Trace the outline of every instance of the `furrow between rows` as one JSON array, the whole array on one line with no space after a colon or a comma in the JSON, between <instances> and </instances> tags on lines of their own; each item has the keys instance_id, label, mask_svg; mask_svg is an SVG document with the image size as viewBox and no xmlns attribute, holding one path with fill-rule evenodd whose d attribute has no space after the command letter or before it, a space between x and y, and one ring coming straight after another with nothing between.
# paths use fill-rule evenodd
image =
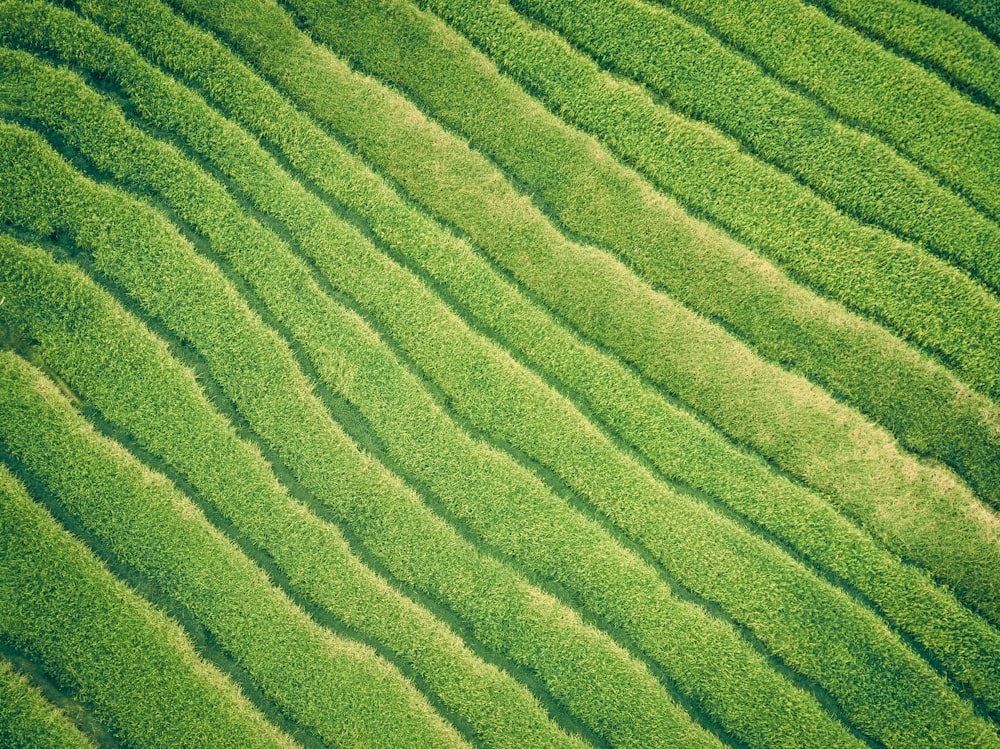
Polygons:
<instances>
[{"instance_id":1,"label":"furrow between rows","mask_svg":"<svg viewBox=\"0 0 1000 749\"><path fill-rule=\"evenodd\" d=\"M23 674L15 670L13 664L5 658L0 658L0 745L12 749L95 749L99 745L85 734L63 709L53 703ZM109 741L100 743L101 749L108 749L117 745ZM0 479L0 492L5 492L9 489L4 479ZM63 697L64 704L69 702Z\"/></svg>"}]
</instances>

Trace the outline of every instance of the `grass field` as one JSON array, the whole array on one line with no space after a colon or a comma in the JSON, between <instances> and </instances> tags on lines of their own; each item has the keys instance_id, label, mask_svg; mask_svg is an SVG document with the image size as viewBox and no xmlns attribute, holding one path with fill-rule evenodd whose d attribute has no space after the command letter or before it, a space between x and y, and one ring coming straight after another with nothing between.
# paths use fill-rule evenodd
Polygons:
<instances>
[{"instance_id":1,"label":"grass field","mask_svg":"<svg viewBox=\"0 0 1000 749\"><path fill-rule=\"evenodd\" d=\"M633 747L1000 748L1000 10L977 0L228 0L0 0L0 747Z\"/></svg>"}]
</instances>

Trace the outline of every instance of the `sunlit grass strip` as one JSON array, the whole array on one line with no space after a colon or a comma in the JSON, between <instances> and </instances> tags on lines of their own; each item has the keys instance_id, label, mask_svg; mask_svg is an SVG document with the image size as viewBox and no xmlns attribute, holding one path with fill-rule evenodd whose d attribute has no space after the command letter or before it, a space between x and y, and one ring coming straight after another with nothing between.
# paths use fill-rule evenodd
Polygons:
<instances>
[{"instance_id":1,"label":"sunlit grass strip","mask_svg":"<svg viewBox=\"0 0 1000 749\"><path fill-rule=\"evenodd\" d=\"M71 265L57 264L43 251L0 237L4 265L0 270L0 289L7 300L0 308L0 319L38 344L34 351L89 403L174 466L243 533L276 561L295 589L357 631L386 644L396 656L414 669L452 711L468 720L481 740L494 747L582 745L562 732L547 717L527 690L502 672L476 658L451 631L384 582L352 554L341 534L289 498L257 451L237 438L231 427L207 402L190 371L185 370L139 322Z\"/></svg>"},{"instance_id":2,"label":"sunlit grass strip","mask_svg":"<svg viewBox=\"0 0 1000 749\"><path fill-rule=\"evenodd\" d=\"M34 502L5 466L0 466L0 601L0 633L37 658L45 670L82 700L114 735L134 747L183 746L232 749L298 746L266 721L229 680L198 657L179 626L113 577L82 543L63 530L43 508ZM68 403L42 374L9 352L0 352L1 384L5 431L12 402L21 396L43 400L57 408L68 408Z\"/></svg>"},{"instance_id":3,"label":"sunlit grass strip","mask_svg":"<svg viewBox=\"0 0 1000 749\"><path fill-rule=\"evenodd\" d=\"M1000 49L983 34L947 12L910 0L811 0L831 13L835 19L870 35L928 66L975 100L996 108L1000 105Z\"/></svg>"},{"instance_id":4,"label":"sunlit grass strip","mask_svg":"<svg viewBox=\"0 0 1000 749\"><path fill-rule=\"evenodd\" d=\"M690 18L704 24L736 48L747 53L778 78L806 90L848 122L858 124L878 134L898 150L968 196L995 218L1000 218L1000 126L1000 116L966 99L934 74L885 50L882 46L833 21L821 11L795 0L777 0L766 3L744 0L658 0L684 12Z\"/></svg>"},{"instance_id":5,"label":"sunlit grass strip","mask_svg":"<svg viewBox=\"0 0 1000 749\"><path fill-rule=\"evenodd\" d=\"M541 362L584 391L591 406L598 409L661 468L713 493L794 545L808 557L864 591L889 618L911 634L992 709L1000 711L997 646L1000 635L913 568L899 563L806 491L782 479L649 391L630 373L599 352L585 348L491 272L471 250L413 210L355 162L333 158L340 146L319 132L313 132L316 148L308 148L309 123L280 107L273 90L262 89L253 93L251 113L289 139L288 156L299 158L309 177L373 215L373 230L400 250L418 253L419 260L429 263L481 315L514 337ZM287 200L296 191L282 172L271 166L248 137L239 135L230 123L211 113L189 92L161 75L143 73L144 63L120 42L116 45L73 15L51 9L58 21L50 26L44 18L32 17L31 24L52 46L60 47L60 35L78 26L89 42L79 49L94 75L106 80L125 70L130 71L124 92L156 127L173 127L238 182L243 161L258 164L258 178L245 183L250 194L285 189L287 208L310 203L311 194L294 203ZM352 257L334 276L356 276L353 292L371 300L365 303L378 313L379 300L402 298L414 283L385 287L372 280L383 275L401 276L390 264L367 260L373 250L357 237L353 243L326 242L324 267L330 268L337 251ZM324 220L322 210L314 208L298 216L304 246L311 237L323 243L324 232L308 230L315 212L318 227ZM450 346L430 346L421 360L424 371L434 375L433 363L453 360ZM247 72L219 61L213 68L225 73L230 91L239 94ZM425 325L407 340L418 347L437 330L438 325ZM383 313L384 323L404 336L414 327ZM444 323L444 339L450 341L452 324ZM170 36L178 43L184 38L176 33Z\"/></svg>"},{"instance_id":6,"label":"sunlit grass strip","mask_svg":"<svg viewBox=\"0 0 1000 749\"><path fill-rule=\"evenodd\" d=\"M368 648L335 636L321 628L270 583L264 573L206 521L197 508L160 475L147 470L117 444L100 437L80 415L71 410L69 403L8 355L2 361L5 397L0 409L0 440L82 525L106 543L120 561L155 582L163 592L186 607L215 637L220 646L249 671L255 683L301 724L312 727L330 746L466 746L401 675Z\"/></svg>"},{"instance_id":7,"label":"sunlit grass strip","mask_svg":"<svg viewBox=\"0 0 1000 749\"><path fill-rule=\"evenodd\" d=\"M279 8L270 4L242 5L230 3L223 14L214 7L202 17L289 90L319 118L345 130L361 151L447 220L455 222L538 295L581 330L626 358L658 384L692 402L729 432L808 481L902 556L916 560L953 585L961 598L995 622L1000 620L1000 581L985 571L1000 563L996 540L1000 521L946 471L919 462L899 450L892 438L814 387L762 361L722 331L649 289L604 253L568 242L474 152L427 120L399 95L347 70L342 63L298 34Z\"/></svg>"},{"instance_id":8,"label":"sunlit grass strip","mask_svg":"<svg viewBox=\"0 0 1000 749\"><path fill-rule=\"evenodd\" d=\"M1000 45L1000 17L996 12L995 4L991 0L924 0L927 5L943 9L965 21L985 34L995 43Z\"/></svg>"},{"instance_id":9,"label":"sunlit grass strip","mask_svg":"<svg viewBox=\"0 0 1000 749\"><path fill-rule=\"evenodd\" d=\"M676 124L633 89L629 116L670 123L667 132L687 130L692 141L714 146L715 159L745 177L736 196L717 189L727 177L707 165L714 156L703 156L694 145L687 149L664 148L657 141L628 138L610 122L597 123L586 114L584 87L578 78L571 91L548 85L553 105L572 98L574 105L560 112L583 112L574 119L593 133L602 134L680 200L729 227L755 247L769 249L799 272L803 266L795 257L816 251L811 242L821 242L827 266L804 277L836 294L838 286L830 281L832 251L844 256L857 273L864 273L863 255L877 253L879 290L892 283L890 279L922 262L932 278L938 265L924 263L917 248L902 248L885 234L859 231L849 217L886 229L942 255L1000 291L1000 259L992 249L1000 242L1000 227L881 141L844 125L819 105L767 76L758 66L666 9L634 0L554 2L550 0L514 0L513 7L550 26L606 67L641 82L681 113L716 126L756 156L791 174L849 216L840 215L799 186L747 160L736 160L722 138L701 130L693 123ZM591 96L623 98L622 92L600 83L591 69ZM528 38L522 30L507 32L509 45L492 38L485 47L522 46ZM547 49L560 51L552 57L580 69L581 63L548 39ZM527 74L517 65L510 65L524 81L530 76L552 80L537 64ZM796 227L809 221L818 228L796 237ZM430 7L452 7L452 1L425 0ZM462 11L458 26L474 19ZM846 303L864 307L853 298L840 296ZM1000 50L995 65L1000 71ZM780 204L791 201L795 209Z\"/></svg>"},{"instance_id":10,"label":"sunlit grass strip","mask_svg":"<svg viewBox=\"0 0 1000 749\"><path fill-rule=\"evenodd\" d=\"M7 220L44 235L56 229L93 258L94 269L127 289L148 313L165 319L176 335L193 343L242 415L292 471L298 480L353 530L365 545L394 575L451 608L484 644L533 669L563 704L585 724L611 741L642 746L673 745L679 741L696 746L718 746L713 736L696 726L639 661L502 563L481 554L372 457L359 451L327 414L284 342L252 313L215 267L196 254L162 215L118 191L108 190L77 174L35 134L6 125L2 152L14 159L3 170L11 189L2 209ZM602 689L595 689L593 677L600 672ZM73 198L63 204L57 196L69 194Z\"/></svg>"},{"instance_id":11,"label":"sunlit grass strip","mask_svg":"<svg viewBox=\"0 0 1000 749\"><path fill-rule=\"evenodd\" d=\"M0 745L8 749L93 749L94 745L72 722L65 713L51 703L22 675L15 672L8 661L0 660ZM22 488L16 485L4 466L0 465L0 499L7 513L9 505L6 495L22 492Z\"/></svg>"}]
</instances>

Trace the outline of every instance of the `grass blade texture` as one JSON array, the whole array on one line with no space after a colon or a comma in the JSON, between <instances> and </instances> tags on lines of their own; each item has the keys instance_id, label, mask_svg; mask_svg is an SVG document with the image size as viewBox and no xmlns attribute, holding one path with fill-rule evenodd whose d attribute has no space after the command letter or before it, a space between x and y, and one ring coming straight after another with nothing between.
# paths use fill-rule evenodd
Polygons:
<instances>
[{"instance_id":1,"label":"grass blade texture","mask_svg":"<svg viewBox=\"0 0 1000 749\"><path fill-rule=\"evenodd\" d=\"M1000 476L1000 206L993 195L996 47L983 8L833 0L716 3L681 0L379 0L0 0L0 745L94 747L733 747L1000 748Z\"/></svg>"}]
</instances>

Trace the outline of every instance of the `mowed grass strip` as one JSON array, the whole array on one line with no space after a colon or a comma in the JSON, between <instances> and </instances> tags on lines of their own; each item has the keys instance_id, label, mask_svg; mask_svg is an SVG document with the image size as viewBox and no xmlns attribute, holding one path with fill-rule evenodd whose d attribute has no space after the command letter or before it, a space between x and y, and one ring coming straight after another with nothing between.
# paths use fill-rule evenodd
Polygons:
<instances>
[{"instance_id":1,"label":"mowed grass strip","mask_svg":"<svg viewBox=\"0 0 1000 749\"><path fill-rule=\"evenodd\" d=\"M613 71L639 81L681 113L719 128L758 158L783 169L851 217L916 242L965 269L997 291L1000 287L1000 261L991 250L1000 240L1000 227L881 141L844 125L813 101L780 84L747 59L667 9L635 0L553 2L549 0L514 0L514 8L559 32L567 41ZM762 248L829 293L838 294L827 273L837 267L830 255L842 256L858 275L865 266L858 258L877 253L880 290L891 284L892 275L923 262L918 248L900 248L893 238L877 232L863 232L851 221L803 190L748 160L734 157L725 141L692 123L677 124L634 88L625 96L590 68L591 97L630 99L629 117L666 123L663 133L687 132L688 146L680 135L665 141L660 132L639 140L611 122L596 123L583 104L585 87L577 81L575 99L537 65L523 67L503 60L525 81L543 79L552 105L572 99L575 105L561 110L591 132L600 133L656 181L694 210L715 219L756 248ZM709 166L696 145L700 142L723 164L745 176L736 195L717 189L726 181L726 169ZM498 50L522 45L530 37L521 26L504 43L494 39L479 46ZM795 259L817 251L821 244L826 264L818 275ZM550 60L575 59L541 34L534 37L539 48L556 49ZM463 12L454 14L462 19L457 26L473 20ZM795 235L808 224L808 241ZM855 307L873 308L838 295ZM452 7L435 0L429 6Z\"/></svg>"},{"instance_id":2,"label":"mowed grass strip","mask_svg":"<svg viewBox=\"0 0 1000 749\"><path fill-rule=\"evenodd\" d=\"M31 654L62 687L71 690L117 738L135 747L183 746L212 748L291 747L298 745L267 722L227 677L202 660L178 625L116 579L82 543L64 530L45 509L33 500L5 466L0 466L0 570L0 633L19 648ZM42 374L9 352L0 352L4 410L27 387L54 404L67 405L56 389Z\"/></svg>"},{"instance_id":3,"label":"mowed grass strip","mask_svg":"<svg viewBox=\"0 0 1000 749\"><path fill-rule=\"evenodd\" d=\"M977 102L996 109L1000 106L1000 49L981 32L945 11L911 0L887 0L878 3L867 0L813 0L814 4L824 9L837 20L866 34L928 67Z\"/></svg>"},{"instance_id":4,"label":"mowed grass strip","mask_svg":"<svg viewBox=\"0 0 1000 749\"><path fill-rule=\"evenodd\" d=\"M729 432L811 483L898 553L931 569L938 578L949 581L962 599L995 622L1000 621L1000 583L985 571L1000 562L997 538L1000 521L948 472L901 452L890 436L804 381L766 363L725 333L652 290L603 252L569 242L474 151L427 120L410 103L370 79L350 72L341 62L296 32L277 6L230 3L226 15L214 11L198 15L274 76L319 118L344 130L359 149L438 213L464 229L501 264L583 332L623 356L658 385L694 403Z\"/></svg>"},{"instance_id":5,"label":"mowed grass strip","mask_svg":"<svg viewBox=\"0 0 1000 749\"><path fill-rule=\"evenodd\" d=\"M3 50L0 55L22 84L36 104L18 114L45 119L85 155L142 189L153 190L208 238L214 250L228 259L303 348L325 383L356 405L392 458L489 544L548 578L555 579L593 612L627 634L669 671L680 689L738 735L758 743L853 745L845 728L831 719L814 699L788 683L730 627L713 619L697 606L677 600L653 569L619 547L603 528L574 511L513 459L472 438L450 419L363 321L325 296L285 244L243 215L225 191L169 148L143 137L73 76L41 66L26 55ZM323 262L338 247L338 263L359 265L354 273L338 272L358 289L367 285L373 302L381 300L414 323L409 334L441 330L432 352L460 365L441 348L449 345L465 356L466 378L475 374L494 381L492 391L474 387L454 395L467 401L478 397L507 411L502 389L520 391L529 411L539 400L529 395L545 384L533 378L502 374L514 363L479 340L398 267L394 284L382 281L388 265L372 248L272 165L250 188L255 196L267 198L292 222L293 234ZM583 464L625 479L629 489L644 493L651 505L662 499L684 502L628 475L639 467L617 459L614 447L599 440L595 450L580 456ZM563 402L520 426L536 432L549 416L561 421L558 445L584 439L593 447L596 433ZM702 545L732 530L719 520L702 535ZM760 550L776 564L760 580L782 573L782 557L766 547ZM691 556L685 577L702 573L712 562ZM690 526L671 533L672 546L690 540ZM754 690L754 700L729 688L736 681ZM797 569L799 585L809 587L814 581ZM648 518L644 507L621 510ZM372 262L363 265L357 258L366 254Z\"/></svg>"},{"instance_id":6,"label":"mowed grass strip","mask_svg":"<svg viewBox=\"0 0 1000 749\"><path fill-rule=\"evenodd\" d=\"M750 0L722 0L656 0L682 11L687 17L702 24L736 48L749 55L779 79L810 93L845 121L868 129L967 197L995 219L1000 217L1000 193L995 189L1000 180L1000 116L968 100L935 75L831 19L820 10L797 0L782 0L761 5Z\"/></svg>"},{"instance_id":7,"label":"mowed grass strip","mask_svg":"<svg viewBox=\"0 0 1000 749\"><path fill-rule=\"evenodd\" d=\"M1 431L3 446L27 468L87 530L105 542L119 560L154 582L164 593L180 603L212 633L219 645L247 670L261 690L299 723L308 726L332 746L466 746L401 675L369 649L325 631L271 585L264 573L208 523L197 508L160 475L147 470L117 444L99 436L56 390L11 355L3 356L1 375L6 385Z\"/></svg>"},{"instance_id":8,"label":"mowed grass strip","mask_svg":"<svg viewBox=\"0 0 1000 749\"><path fill-rule=\"evenodd\" d=\"M23 675L16 672L8 661L0 659L0 745L9 749L93 749L95 745L69 718L64 712L47 700ZM7 492L24 491L14 481L5 466L0 466L0 493L6 512L8 503L6 499Z\"/></svg>"},{"instance_id":9,"label":"mowed grass strip","mask_svg":"<svg viewBox=\"0 0 1000 749\"><path fill-rule=\"evenodd\" d=\"M694 724L642 664L582 620L578 615L493 558L484 556L374 459L359 451L329 416L285 343L253 314L216 269L194 251L161 214L121 193L98 185L75 173L36 134L6 125L3 153L12 154L4 172L12 191L3 206L5 219L45 236L56 230L93 257L94 270L129 290L149 315L161 316L177 336L192 343L205 359L211 372L248 421L292 471L296 479L347 524L370 552L404 583L436 598L458 616L481 642L534 671L580 721L612 743L640 746L674 745L717 746L719 741ZM38 192L37 185L46 183L50 190Z\"/></svg>"},{"instance_id":10,"label":"mowed grass strip","mask_svg":"<svg viewBox=\"0 0 1000 749\"><path fill-rule=\"evenodd\" d=\"M499 339L550 377L557 377L579 391L576 400L583 402L664 472L712 494L793 546L809 560L862 591L893 622L915 638L949 672L995 712L1000 712L1000 635L914 567L900 563L872 539L832 511L823 500L769 470L763 462L729 445L720 435L675 407L610 357L582 343L496 273L467 245L415 210L269 88L203 38L189 46L204 50L213 63L186 59L225 76L227 87L204 86L228 93L233 112L272 135L311 180L371 219L370 229L388 245L425 266L446 293L462 298L457 307L475 327L483 319L503 333ZM25 19L50 49L88 66L91 73L105 81L115 79L131 102L158 127L173 127L217 166L239 180L240 164L259 149L229 123L208 111L192 92L155 73L129 48L64 10L40 6L42 13ZM323 252L328 269L336 252L348 252L353 260L342 268L364 278L359 293L381 299L398 299L414 282L391 288L371 283L374 277L403 275L390 264L369 260L373 249L359 239L345 246L337 242ZM272 166L262 172L261 184L280 191L288 178ZM61 37L74 33L87 36L88 43L72 53ZM423 325L420 332L430 340L437 326ZM177 44L186 39L177 29L169 37ZM447 362L451 352L431 347ZM441 329L450 342L453 324ZM259 154L253 159L262 167L268 159ZM301 220L309 224L311 212L302 212ZM423 369L432 374L433 356ZM396 316L385 317L387 327Z\"/></svg>"},{"instance_id":11,"label":"mowed grass strip","mask_svg":"<svg viewBox=\"0 0 1000 749\"><path fill-rule=\"evenodd\" d=\"M56 263L45 251L0 236L4 266L0 271L0 289L6 300L0 308L0 319L24 338L38 342L33 351L106 419L133 434L149 449L183 473L186 480L249 539L274 560L295 590L358 632L381 643L419 675L448 708L468 722L485 745L503 747L534 745L574 747L584 744L562 732L547 716L526 688L471 653L454 633L424 610L400 594L354 556L342 535L289 497L259 453L238 438L224 418L211 407L194 378L147 329L74 266Z\"/></svg>"},{"instance_id":12,"label":"mowed grass strip","mask_svg":"<svg viewBox=\"0 0 1000 749\"><path fill-rule=\"evenodd\" d=\"M291 3L305 24L337 53L357 64L362 70L403 89L434 117L465 136L549 205L575 204L583 191L614 191L616 205L601 210L601 220L625 223L632 216L621 205L641 205L642 181L619 163L604 164L591 156L595 144L557 119L556 114L594 134L613 151L698 212L711 216L752 247L790 267L795 275L848 306L869 314L920 345L940 354L968 383L989 394L1000 393L1000 299L946 263L885 233L856 224L787 176L741 152L735 143L654 103L646 93L633 84L613 79L552 33L532 27L504 2L474 3L461 0L431 0L426 3L487 52L488 58L542 100L555 114L526 117L532 103L529 94L491 68L473 46L428 13L422 13L402 0L377 7L364 2L342 2L336 13L310 0ZM681 297L696 310L713 313L691 291ZM780 344L772 343L765 354L783 362ZM628 258L627 244L618 242L608 246ZM645 274L652 283L662 282L660 275ZM672 277L662 283L672 293ZM828 349L811 356L833 356ZM720 315L731 324L732 314Z\"/></svg>"}]
</instances>

